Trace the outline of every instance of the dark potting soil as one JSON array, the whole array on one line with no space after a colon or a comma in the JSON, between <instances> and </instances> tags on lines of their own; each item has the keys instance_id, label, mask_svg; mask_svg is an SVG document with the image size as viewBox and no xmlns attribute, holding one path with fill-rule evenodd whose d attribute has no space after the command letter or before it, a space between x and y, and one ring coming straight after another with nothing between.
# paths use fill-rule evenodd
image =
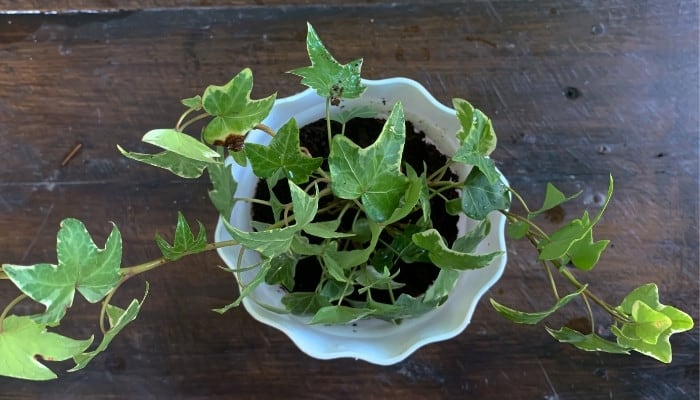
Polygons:
<instances>
[{"instance_id":1,"label":"dark potting soil","mask_svg":"<svg viewBox=\"0 0 700 400\"><path fill-rule=\"evenodd\" d=\"M412 124L406 121L406 139L402 161L412 166L419 174L425 169L429 175L445 164L447 158L431 144L425 142L423 133L415 130ZM415 297L424 293L437 276L439 269L430 263L407 263L399 260L395 263L392 274L397 270L401 271L394 280L406 285L394 291L395 296L406 293ZM345 135L361 147L367 147L375 141L384 124L384 119L356 118L347 123ZM326 121L322 119L300 128L300 143L314 156L327 154L328 144L326 129ZM298 262L296 267L294 292L314 291L318 284L321 271L320 265L315 257L308 257ZM455 240L457 233L457 218L446 213L443 199L436 195L431 201L431 218L434 227L442 233L449 243ZM253 203L253 215L255 220L268 223L275 222L270 207ZM291 202L287 182L280 181L273 189L276 196L283 203ZM372 289L372 298L376 301L390 303L388 291ZM259 184L256 190L256 198L268 199L270 195L266 184ZM338 231L351 231L353 214L347 213ZM332 132L340 132L341 125L333 121ZM456 175L448 172L443 179L457 180ZM407 217L415 221L422 215L418 212ZM351 295L349 299L364 300L363 296ZM393 240L384 232L382 239L387 242ZM318 207L323 209L326 198L322 198ZM456 193L446 193L446 197L457 197ZM323 169L328 170L327 162L324 160ZM319 240L309 236L310 243ZM338 216L328 216L328 220L334 219Z\"/></svg>"}]
</instances>

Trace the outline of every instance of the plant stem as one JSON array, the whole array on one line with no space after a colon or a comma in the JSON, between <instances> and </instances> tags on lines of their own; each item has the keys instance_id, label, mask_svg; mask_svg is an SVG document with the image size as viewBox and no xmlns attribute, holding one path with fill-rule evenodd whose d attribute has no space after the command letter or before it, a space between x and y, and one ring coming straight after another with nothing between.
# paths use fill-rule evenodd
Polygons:
<instances>
[{"instance_id":1,"label":"plant stem","mask_svg":"<svg viewBox=\"0 0 700 400\"><path fill-rule=\"evenodd\" d=\"M228 240L226 241L209 243L204 247L201 250L189 252L185 252L182 256L174 260L163 257L133 266L121 268L120 272L124 277L125 280L142 273L146 272L173 261L178 260L183 257L209 251L216 249L236 245L240 243L235 240Z\"/></svg>"},{"instance_id":2,"label":"plant stem","mask_svg":"<svg viewBox=\"0 0 700 400\"><path fill-rule=\"evenodd\" d=\"M180 132L193 123L206 118L210 116L208 113L202 113L192 118L180 126L179 129Z\"/></svg>"},{"instance_id":3,"label":"plant stem","mask_svg":"<svg viewBox=\"0 0 700 400\"><path fill-rule=\"evenodd\" d=\"M5 308L0 315L0 333L1 333L3 329L3 325L4 321L10 310L20 302L26 298L29 297L25 294L21 294L10 302Z\"/></svg>"},{"instance_id":4,"label":"plant stem","mask_svg":"<svg viewBox=\"0 0 700 400\"><path fill-rule=\"evenodd\" d=\"M328 144L329 148L329 152L330 152L332 136L331 125L330 111L331 101L330 97L326 97L325 108L326 118L327 132Z\"/></svg>"},{"instance_id":5,"label":"plant stem","mask_svg":"<svg viewBox=\"0 0 700 400\"><path fill-rule=\"evenodd\" d=\"M182 129L181 125L184 120L190 113L194 111L194 109L192 108L190 108L183 113L178 120L175 126L175 130L182 132L183 127Z\"/></svg>"},{"instance_id":6,"label":"plant stem","mask_svg":"<svg viewBox=\"0 0 700 400\"><path fill-rule=\"evenodd\" d=\"M269 136L274 137L276 134L274 130L268 126L264 124L260 123L262 124L256 124L254 128L262 131L269 135Z\"/></svg>"}]
</instances>

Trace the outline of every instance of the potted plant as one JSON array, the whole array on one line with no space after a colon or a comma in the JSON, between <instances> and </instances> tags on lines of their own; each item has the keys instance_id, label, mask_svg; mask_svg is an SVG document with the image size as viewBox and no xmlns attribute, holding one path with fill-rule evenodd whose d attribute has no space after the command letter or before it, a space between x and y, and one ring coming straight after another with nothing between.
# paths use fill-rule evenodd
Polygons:
<instances>
[{"instance_id":1,"label":"potted plant","mask_svg":"<svg viewBox=\"0 0 700 400\"><path fill-rule=\"evenodd\" d=\"M677 308L660 304L656 284L645 284L627 294L619 305L610 305L575 276L594 267L609 242L593 239L593 231L613 193L612 177L603 207L595 216L586 213L548 234L536 224L536 216L571 199L549 183L541 206L533 211L507 182L489 156L496 147L496 137L489 118L464 100L454 99L452 110L438 104L419 84L403 79L368 81L360 77L362 59L340 65L325 48L310 24L306 43L312 66L292 70L309 90L280 101L274 96L251 100L252 72L246 68L223 86L209 86L202 95L182 100L186 109L173 128L151 130L142 140L162 149L156 154L134 153L118 148L126 157L166 169L183 178L198 178L206 172L213 184L208 196L222 218L211 243L201 222L196 234L181 213L171 243L157 234L156 240L163 257L134 266L121 267L122 242L116 225L100 249L79 220L64 219L57 236L57 264L1 265L0 278L14 284L22 292L0 311L0 375L35 380L53 379L56 375L36 359L37 354L45 361L74 360L73 372L83 368L110 344L116 335L137 317L144 299L135 299L124 308L111 304L112 296L127 279L192 254L217 249L239 283L240 295L220 313L242 303L254 317L281 329L306 352L320 358L355 357L382 364L395 363L423 344L457 335L468 323L478 298L499 278L505 264L504 228L511 237L531 241L553 287L553 307L540 312L521 312L490 300L496 311L516 323L536 324L574 299L581 298L589 309L595 304L611 315L610 339L565 327L546 330L556 339L588 351L627 353L633 350L665 362L671 362L670 335L693 328L693 319ZM53 332L72 304L76 291L91 303L101 303L98 320L102 339L74 339ZM13 315L14 306L26 299L43 304L45 311L36 315ZM561 296L553 275L558 274L571 285ZM523 204L524 216L509 212L511 200ZM199 137L186 132L205 121Z\"/></svg>"}]
</instances>

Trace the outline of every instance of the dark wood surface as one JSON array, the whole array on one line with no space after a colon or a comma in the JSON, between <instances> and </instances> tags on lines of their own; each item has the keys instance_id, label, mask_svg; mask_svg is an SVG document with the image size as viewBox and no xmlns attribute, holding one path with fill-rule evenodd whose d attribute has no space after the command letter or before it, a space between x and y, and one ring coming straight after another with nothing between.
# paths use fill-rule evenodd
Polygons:
<instances>
[{"instance_id":1,"label":"dark wood surface","mask_svg":"<svg viewBox=\"0 0 700 400\"><path fill-rule=\"evenodd\" d=\"M283 72L305 64L305 21L310 21L341 62L363 56L365 78L404 76L419 80L443 103L464 96L492 117L501 144L494 157L515 188L536 205L548 180L568 192L583 191L583 196L562 209L567 217L598 209L610 172L616 179L616 193L597 235L613 242L596 273L581 276L613 303L634 287L654 280L660 286L662 302L687 309L698 322L698 1L500 1L464 2L408 1L397 4L357 1L307 2L257 1L250 5L178 1L118 2L65 1L48 7L42 2L0 2L0 26L0 262L24 264L55 261L55 235L61 218L79 217L102 244L114 220L124 235L125 264L133 264L159 256L152 236L173 229L177 209L213 228L217 216L206 200L206 181L188 182L122 158L115 145L146 151L139 138L149 129L173 125L181 110L178 100L201 92L208 83L222 84L246 65L254 69L257 97L277 91L280 98L302 90L297 78ZM219 268L216 254L196 256L147 274L152 289L139 319L84 371L72 374L60 372L58 381L36 383L0 378L0 399L129 399L222 398L361 399L466 398L493 399L696 399L698 395L698 329L672 338L676 358L667 366L644 357L586 353L554 342L542 327L513 326L489 308L488 296L507 304L542 310L552 305L545 278L525 243L509 242L509 262L504 276L481 302L468 329L457 338L425 347L397 366L380 367L353 360L318 361L303 354L281 333L256 322L240 308L221 316L208 310L228 303L236 294L234 280ZM85 337L95 330L96 308L79 302L63 329ZM549 322L555 326L586 314L581 304L574 304ZM122 302L141 295L142 282L130 282L119 295ZM0 282L0 305L18 295L8 282ZM60 161L77 142L83 149L64 167Z\"/></svg>"}]
</instances>

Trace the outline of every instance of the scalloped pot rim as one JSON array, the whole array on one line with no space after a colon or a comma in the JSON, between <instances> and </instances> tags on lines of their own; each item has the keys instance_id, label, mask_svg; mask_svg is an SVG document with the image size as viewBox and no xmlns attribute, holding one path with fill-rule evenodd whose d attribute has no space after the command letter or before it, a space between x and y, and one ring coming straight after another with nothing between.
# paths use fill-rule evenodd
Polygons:
<instances>
[{"instance_id":1,"label":"scalloped pot rim","mask_svg":"<svg viewBox=\"0 0 700 400\"><path fill-rule=\"evenodd\" d=\"M494 212L489 216L493 229L477 250L481 252L502 251L501 255L485 268L462 272L446 303L436 309L423 315L405 320L399 325L375 319L360 320L352 324L333 326L307 324L310 318L276 313L268 308L283 308L280 301L285 292L279 286L260 285L243 300L243 305L252 317L285 333L302 351L317 359L354 358L381 365L390 365L401 361L421 347L430 343L449 339L461 333L469 323L479 299L501 276L506 265L505 216ZM379 112L379 116L386 116L397 101L402 100L406 116L440 151L449 156L453 155L458 145L455 134L459 127L454 111L440 103L419 83L405 78L391 78L380 80L362 80L368 90L358 99L344 99L340 108L368 105ZM301 127L325 116L325 101L310 88L295 95L277 100L265 124L276 130L294 116ZM244 168L233 163L233 174L239 185L235 197L253 197L257 180L250 167ZM232 213L231 224L241 229L250 229L250 203L237 202ZM232 269L238 266L239 248L234 246L218 250L223 261ZM260 259L257 253L246 250L240 260L243 267L257 263ZM269 136L259 131L252 131L246 141L265 144L269 142ZM231 238L220 220L215 233L216 242ZM458 223L458 230L462 233L475 223L462 216ZM255 270L234 274L242 282L249 282L255 275ZM465 176L467 170L459 170L458 174Z\"/></svg>"}]
</instances>

